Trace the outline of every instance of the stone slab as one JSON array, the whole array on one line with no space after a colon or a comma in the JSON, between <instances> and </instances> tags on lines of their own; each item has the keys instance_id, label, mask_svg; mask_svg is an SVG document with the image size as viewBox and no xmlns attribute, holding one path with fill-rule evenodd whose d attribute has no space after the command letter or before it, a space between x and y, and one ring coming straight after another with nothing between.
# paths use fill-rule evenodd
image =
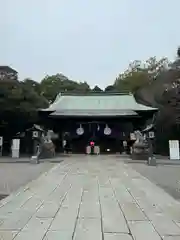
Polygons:
<instances>
[{"instance_id":1,"label":"stone slab","mask_svg":"<svg viewBox=\"0 0 180 240\"><path fill-rule=\"evenodd\" d=\"M127 220L142 221L148 220L147 219L147 217L145 215L136 203L123 203L122 205L121 203L121 208L123 212L124 213Z\"/></svg>"},{"instance_id":2,"label":"stone slab","mask_svg":"<svg viewBox=\"0 0 180 240\"><path fill-rule=\"evenodd\" d=\"M73 234L76 222L76 220L78 216L78 211L80 206L82 194L82 190L81 188L77 188L71 187L65 197L51 225L50 230L53 231L57 231L68 232L71 234Z\"/></svg>"},{"instance_id":3,"label":"stone slab","mask_svg":"<svg viewBox=\"0 0 180 240\"><path fill-rule=\"evenodd\" d=\"M150 222L144 221L146 222L138 221L127 222L129 223L130 230L134 239L141 240L145 240L143 239L150 240L160 240L162 239L155 230L153 226Z\"/></svg>"},{"instance_id":4,"label":"stone slab","mask_svg":"<svg viewBox=\"0 0 180 240\"><path fill-rule=\"evenodd\" d=\"M21 193L16 196L8 202L5 202L4 206L0 208L0 216L3 215L5 215L16 210L17 209L21 208L24 204L32 198L32 194L27 193L27 194L23 192Z\"/></svg>"},{"instance_id":5,"label":"stone slab","mask_svg":"<svg viewBox=\"0 0 180 240\"><path fill-rule=\"evenodd\" d=\"M19 232L13 240L33 240L31 239L38 240L42 240L44 237L46 232L41 230L35 230L33 231L23 231Z\"/></svg>"},{"instance_id":6,"label":"stone slab","mask_svg":"<svg viewBox=\"0 0 180 240\"><path fill-rule=\"evenodd\" d=\"M40 231L47 231L53 219L52 218L48 219L49 218L44 219L46 218L40 219L41 218L32 217L22 230L23 231L32 231L32 232L37 230Z\"/></svg>"},{"instance_id":7,"label":"stone slab","mask_svg":"<svg viewBox=\"0 0 180 240\"><path fill-rule=\"evenodd\" d=\"M62 206L65 207L69 208L70 207L73 205L75 208L76 209L78 208L81 201L82 194L83 190L82 187L74 186L76 187L73 187L69 190L68 195L67 193L63 202L62 201Z\"/></svg>"},{"instance_id":8,"label":"stone slab","mask_svg":"<svg viewBox=\"0 0 180 240\"><path fill-rule=\"evenodd\" d=\"M34 210L35 213L37 209L43 204L43 200L40 199L40 198L32 197L34 198L30 198L21 208L23 210Z\"/></svg>"},{"instance_id":9,"label":"stone slab","mask_svg":"<svg viewBox=\"0 0 180 240\"><path fill-rule=\"evenodd\" d=\"M106 234L106 232L125 233L129 233L129 231L125 220L122 214L121 215L118 209L117 212L109 212L108 214L103 212L103 210L102 209L102 214L103 214L102 218L103 226L103 230Z\"/></svg>"},{"instance_id":10,"label":"stone slab","mask_svg":"<svg viewBox=\"0 0 180 240\"><path fill-rule=\"evenodd\" d=\"M55 203L51 202L45 202L38 210L35 215L37 216L35 217L42 218L54 218L57 212L60 207L60 204Z\"/></svg>"},{"instance_id":11,"label":"stone slab","mask_svg":"<svg viewBox=\"0 0 180 240\"><path fill-rule=\"evenodd\" d=\"M115 193L115 196L120 205L122 210L125 215L127 220L134 220L143 221L147 220L147 218L144 213L140 208L126 188L122 183L120 179L112 179L110 180Z\"/></svg>"},{"instance_id":12,"label":"stone slab","mask_svg":"<svg viewBox=\"0 0 180 240\"><path fill-rule=\"evenodd\" d=\"M11 215L6 219L4 221L0 226L0 230L21 230L27 223L31 217L32 216L32 212L28 211L21 211L19 210L17 211Z\"/></svg>"},{"instance_id":13,"label":"stone slab","mask_svg":"<svg viewBox=\"0 0 180 240\"><path fill-rule=\"evenodd\" d=\"M166 236L162 239L165 240L180 240L180 235L178 236Z\"/></svg>"},{"instance_id":14,"label":"stone slab","mask_svg":"<svg viewBox=\"0 0 180 240\"><path fill-rule=\"evenodd\" d=\"M178 227L180 228L180 222L175 222Z\"/></svg>"},{"instance_id":15,"label":"stone slab","mask_svg":"<svg viewBox=\"0 0 180 240\"><path fill-rule=\"evenodd\" d=\"M0 221L0 225L2 225L5 219L6 218L1 218Z\"/></svg>"},{"instance_id":16,"label":"stone slab","mask_svg":"<svg viewBox=\"0 0 180 240\"><path fill-rule=\"evenodd\" d=\"M0 240L13 240L15 236L16 236L18 232L14 231L0 231Z\"/></svg>"},{"instance_id":17,"label":"stone slab","mask_svg":"<svg viewBox=\"0 0 180 240\"><path fill-rule=\"evenodd\" d=\"M133 240L131 235L127 234L115 233L105 233L104 236L104 240Z\"/></svg>"},{"instance_id":18,"label":"stone slab","mask_svg":"<svg viewBox=\"0 0 180 240\"><path fill-rule=\"evenodd\" d=\"M72 240L72 234L68 232L64 231L48 231L46 234L45 238L42 240L62 240L60 239L65 240Z\"/></svg>"},{"instance_id":19,"label":"stone slab","mask_svg":"<svg viewBox=\"0 0 180 240\"><path fill-rule=\"evenodd\" d=\"M125 233L129 233L128 227L127 226L126 221L120 208L114 196L112 189L106 188L108 189L102 188L100 188L100 201L102 214L103 230L105 232Z\"/></svg>"},{"instance_id":20,"label":"stone slab","mask_svg":"<svg viewBox=\"0 0 180 240\"><path fill-rule=\"evenodd\" d=\"M94 202L88 201L90 202L83 202L81 205L79 214L79 218L99 218L99 220L101 216L100 215L100 206L99 202Z\"/></svg>"},{"instance_id":21,"label":"stone slab","mask_svg":"<svg viewBox=\"0 0 180 240\"><path fill-rule=\"evenodd\" d=\"M78 219L77 224L75 231L74 238L72 239L77 240L90 240L94 239L98 240L102 240L101 224L100 219L94 219L91 218L87 219Z\"/></svg>"},{"instance_id":22,"label":"stone slab","mask_svg":"<svg viewBox=\"0 0 180 240\"><path fill-rule=\"evenodd\" d=\"M157 231L161 236L170 235L180 235L180 227L177 227L179 226L165 215L163 214L157 214L159 215L155 215L151 217L151 220Z\"/></svg>"},{"instance_id":23,"label":"stone slab","mask_svg":"<svg viewBox=\"0 0 180 240\"><path fill-rule=\"evenodd\" d=\"M73 233L75 226L76 221L78 213L78 206L75 210L75 207L73 206L69 207L61 207L55 218L52 223L50 229L52 231L70 231L68 232Z\"/></svg>"},{"instance_id":24,"label":"stone slab","mask_svg":"<svg viewBox=\"0 0 180 240\"><path fill-rule=\"evenodd\" d=\"M98 194L98 191L94 190L97 186L98 185L95 185L93 190L87 190L83 192L82 201L80 206L79 217L80 218L99 218L100 220L100 206Z\"/></svg>"}]
</instances>

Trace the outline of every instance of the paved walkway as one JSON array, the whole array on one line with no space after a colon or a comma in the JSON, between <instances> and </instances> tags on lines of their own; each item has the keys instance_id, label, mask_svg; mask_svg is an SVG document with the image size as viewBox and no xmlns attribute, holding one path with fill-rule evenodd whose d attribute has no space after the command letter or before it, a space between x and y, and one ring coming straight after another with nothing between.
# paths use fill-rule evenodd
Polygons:
<instances>
[{"instance_id":1,"label":"paved walkway","mask_svg":"<svg viewBox=\"0 0 180 240\"><path fill-rule=\"evenodd\" d=\"M0 239L7 240L62 240L148 240L180 240L180 203L155 185L125 164L119 158L105 158L87 157L83 159L70 158L57 165L47 173L43 174L39 179L30 183L25 187L14 193L7 198L0 202Z\"/></svg>"}]
</instances>

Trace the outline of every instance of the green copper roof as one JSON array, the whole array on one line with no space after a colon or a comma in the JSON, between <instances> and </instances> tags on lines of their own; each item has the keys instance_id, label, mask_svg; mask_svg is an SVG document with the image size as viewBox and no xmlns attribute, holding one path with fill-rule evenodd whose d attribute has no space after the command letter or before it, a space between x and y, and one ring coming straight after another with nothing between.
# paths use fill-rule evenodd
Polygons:
<instances>
[{"instance_id":1,"label":"green copper roof","mask_svg":"<svg viewBox=\"0 0 180 240\"><path fill-rule=\"evenodd\" d=\"M153 108L140 104L137 103L133 95L115 94L94 94L90 95L59 95L56 99L54 103L50 105L50 107L46 110L55 112L50 115L136 115L138 114L134 111L149 111L158 110L154 108Z\"/></svg>"}]
</instances>

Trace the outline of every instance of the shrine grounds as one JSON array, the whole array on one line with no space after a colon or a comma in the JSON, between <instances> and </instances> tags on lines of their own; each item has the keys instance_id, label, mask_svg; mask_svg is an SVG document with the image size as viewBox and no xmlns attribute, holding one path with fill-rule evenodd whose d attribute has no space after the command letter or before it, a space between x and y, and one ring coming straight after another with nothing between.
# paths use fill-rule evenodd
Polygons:
<instances>
[{"instance_id":1,"label":"shrine grounds","mask_svg":"<svg viewBox=\"0 0 180 240\"><path fill-rule=\"evenodd\" d=\"M155 167L148 166L145 161L134 161L124 158L117 156L110 156L116 158L117 158L121 161L123 161L129 165L135 170L148 179L157 185L162 188L173 197L178 200L180 200L180 161L172 161L162 158L157 161L157 166ZM28 159L24 159L23 162L14 163L10 163L0 162L0 198L5 196L2 195L8 195L12 192L17 190L18 188L39 177L43 173L47 171L54 166L55 163L49 162L43 162L36 165L28 163ZM98 157L99 161L102 158L108 158L102 155ZM80 154L79 158L84 158L84 156ZM12 162L12 158L8 160ZM65 158L61 160L67 160ZM7 158L5 162L8 162Z\"/></svg>"},{"instance_id":2,"label":"shrine grounds","mask_svg":"<svg viewBox=\"0 0 180 240\"><path fill-rule=\"evenodd\" d=\"M54 164L49 162L45 162L47 163L41 163L36 165L28 163L0 163L0 199L2 195L8 195L12 192L17 190L18 188L39 177L39 175L47 171L52 167L54 166Z\"/></svg>"},{"instance_id":3,"label":"shrine grounds","mask_svg":"<svg viewBox=\"0 0 180 240\"><path fill-rule=\"evenodd\" d=\"M131 167L145 177L149 179L149 180L157 185L162 188L173 197L178 200L180 201L180 165L172 164L173 165L165 164L160 164L155 167L151 167L147 165L144 163L130 163Z\"/></svg>"}]
</instances>

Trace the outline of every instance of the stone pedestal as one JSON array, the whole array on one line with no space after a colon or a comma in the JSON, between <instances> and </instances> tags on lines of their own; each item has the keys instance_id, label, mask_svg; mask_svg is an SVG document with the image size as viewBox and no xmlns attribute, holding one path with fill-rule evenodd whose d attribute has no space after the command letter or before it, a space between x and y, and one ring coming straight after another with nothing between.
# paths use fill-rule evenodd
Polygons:
<instances>
[{"instance_id":1,"label":"stone pedestal","mask_svg":"<svg viewBox=\"0 0 180 240\"><path fill-rule=\"evenodd\" d=\"M156 166L157 165L156 160L157 159L153 156L151 157L149 157L147 163L149 166Z\"/></svg>"},{"instance_id":2,"label":"stone pedestal","mask_svg":"<svg viewBox=\"0 0 180 240\"><path fill-rule=\"evenodd\" d=\"M30 163L33 164L38 164L39 162L38 156L32 156L30 160Z\"/></svg>"},{"instance_id":3,"label":"stone pedestal","mask_svg":"<svg viewBox=\"0 0 180 240\"><path fill-rule=\"evenodd\" d=\"M149 154L149 148L147 143L145 142L135 142L132 148L132 152L131 156L133 160L148 160Z\"/></svg>"},{"instance_id":4,"label":"stone pedestal","mask_svg":"<svg viewBox=\"0 0 180 240\"><path fill-rule=\"evenodd\" d=\"M92 147L88 146L86 148L86 154L89 154L87 155L91 154L91 148Z\"/></svg>"},{"instance_id":5,"label":"stone pedestal","mask_svg":"<svg viewBox=\"0 0 180 240\"><path fill-rule=\"evenodd\" d=\"M94 146L94 154L99 155L100 153L100 147L98 146Z\"/></svg>"},{"instance_id":6,"label":"stone pedestal","mask_svg":"<svg viewBox=\"0 0 180 240\"><path fill-rule=\"evenodd\" d=\"M48 141L50 142L46 142L41 145L41 147L40 151L38 155L38 157L42 159L43 158L51 158L55 157L55 149L54 145L52 141Z\"/></svg>"},{"instance_id":7,"label":"stone pedestal","mask_svg":"<svg viewBox=\"0 0 180 240\"><path fill-rule=\"evenodd\" d=\"M12 158L19 158L19 149L12 149Z\"/></svg>"}]
</instances>

